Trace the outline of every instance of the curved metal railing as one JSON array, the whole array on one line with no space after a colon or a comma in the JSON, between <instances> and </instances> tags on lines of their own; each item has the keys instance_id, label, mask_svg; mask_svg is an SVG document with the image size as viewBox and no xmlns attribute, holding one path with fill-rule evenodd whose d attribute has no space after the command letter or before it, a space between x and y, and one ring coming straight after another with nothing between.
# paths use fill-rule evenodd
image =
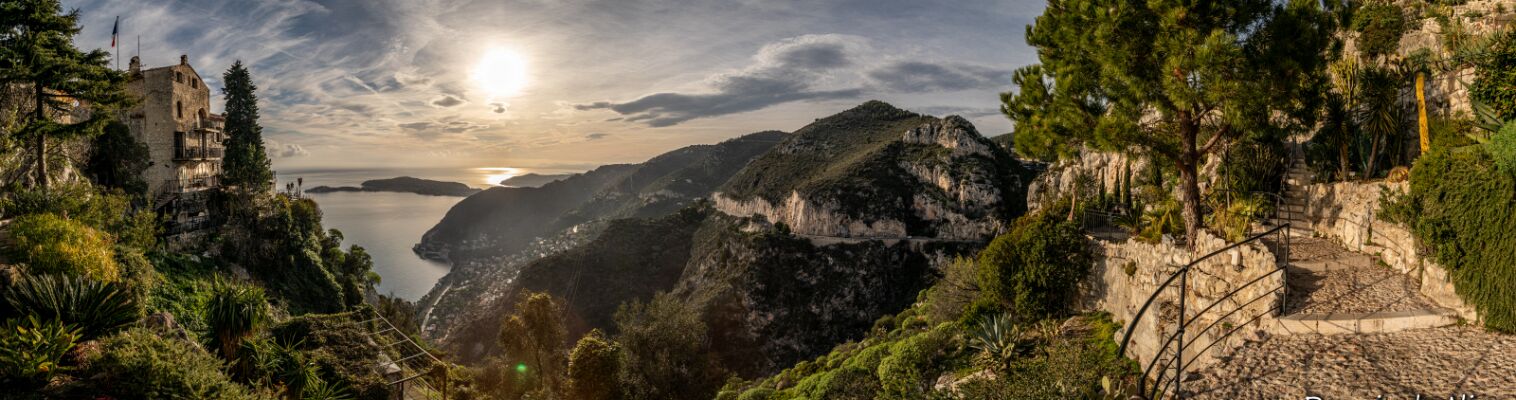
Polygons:
<instances>
[{"instance_id":1,"label":"curved metal railing","mask_svg":"<svg viewBox=\"0 0 1516 400\"><path fill-rule=\"evenodd\" d=\"M1147 298L1124 330L1118 353L1125 358L1133 335L1145 315L1157 299L1171 287L1179 289L1177 330L1163 340L1152 358L1143 369L1143 373L1138 382L1138 394L1144 399L1159 399L1172 390L1176 397L1182 397L1181 389L1183 372L1201 358L1203 354L1238 331L1262 318L1267 312L1252 316L1247 322L1233 326L1222 326L1226 331L1186 361L1185 350L1222 322L1251 305L1272 295L1278 294L1279 303L1273 310L1279 314L1283 314L1288 287L1281 278L1280 285L1244 302L1199 330L1190 331L1191 326L1219 305L1276 274L1284 275L1289 259L1290 223L1286 223L1208 253L1191 261L1173 273ZM1271 235L1280 235L1283 253L1275 269L1264 273L1241 285L1236 286L1228 293L1191 315L1187 315L1188 276L1195 266L1216 256L1244 245L1262 240ZM1157 369L1157 376L1152 375L1169 350L1173 350L1163 368ZM1153 377L1153 387L1148 387L1149 377ZM1186 333L1193 335L1191 339L1186 339ZM1173 377L1168 376L1172 369Z\"/></svg>"}]
</instances>

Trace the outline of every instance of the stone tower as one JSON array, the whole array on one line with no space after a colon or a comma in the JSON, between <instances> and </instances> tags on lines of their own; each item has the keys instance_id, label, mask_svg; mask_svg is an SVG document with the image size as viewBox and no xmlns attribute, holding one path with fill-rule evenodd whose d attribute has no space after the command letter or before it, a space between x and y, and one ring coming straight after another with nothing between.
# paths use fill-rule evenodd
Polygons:
<instances>
[{"instance_id":1,"label":"stone tower","mask_svg":"<svg viewBox=\"0 0 1516 400\"><path fill-rule=\"evenodd\" d=\"M170 235L196 231L206 226L209 220L204 204L206 192L216 189L223 153L223 115L210 113L210 91L198 74L187 62L187 56L180 56L179 64L143 70L139 57L132 57L129 68L128 93L138 102L125 116L125 122L135 138L149 147L150 163L144 176L154 208L169 220L165 230Z\"/></svg>"}]
</instances>

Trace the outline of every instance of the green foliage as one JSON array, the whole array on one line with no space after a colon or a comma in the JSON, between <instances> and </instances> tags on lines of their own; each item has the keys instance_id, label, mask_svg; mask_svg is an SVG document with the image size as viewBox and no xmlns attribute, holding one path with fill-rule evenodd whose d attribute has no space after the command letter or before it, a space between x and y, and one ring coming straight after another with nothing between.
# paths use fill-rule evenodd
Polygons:
<instances>
[{"instance_id":1,"label":"green foliage","mask_svg":"<svg viewBox=\"0 0 1516 400\"><path fill-rule=\"evenodd\" d=\"M970 346L978 353L978 362L988 368L1000 373L1004 373L1013 359L1018 355L1023 334L1022 327L1014 323L1008 315L1002 314L987 318L980 323L976 330L972 331L973 336Z\"/></svg>"},{"instance_id":2,"label":"green foliage","mask_svg":"<svg viewBox=\"0 0 1516 400\"><path fill-rule=\"evenodd\" d=\"M616 340L622 347L621 385L626 398L630 400L675 399L700 399L713 397L726 374L710 352L710 343L706 327L695 310L668 293L659 293L646 303L635 301L618 310L615 317L618 333Z\"/></svg>"},{"instance_id":3,"label":"green foliage","mask_svg":"<svg viewBox=\"0 0 1516 400\"><path fill-rule=\"evenodd\" d=\"M271 358L281 361L278 368L267 370L271 375L252 375L256 376L269 376L298 393L318 381L340 385L357 398L366 399L384 399L393 396L393 389L380 375L373 373L378 354L385 353L392 359L398 359L400 352L390 350L401 348L389 338L376 338L371 336L368 328L356 323L372 317L365 313L350 312L324 315L311 314L294 317L270 327L268 331L273 343L277 344L276 356Z\"/></svg>"},{"instance_id":4,"label":"green foliage","mask_svg":"<svg viewBox=\"0 0 1516 400\"><path fill-rule=\"evenodd\" d=\"M256 88L246 67L238 60L223 75L224 86L222 90L226 100L225 109L225 132L227 136L221 172L221 181L223 185L240 187L248 191L259 192L264 191L271 187L274 178L271 168L271 163L264 146L258 111Z\"/></svg>"},{"instance_id":5,"label":"green foliage","mask_svg":"<svg viewBox=\"0 0 1516 400\"><path fill-rule=\"evenodd\" d=\"M1516 29L1499 34L1483 56L1477 61L1476 78L1469 86L1469 95L1474 101L1488 105L1501 119L1508 120L1516 119Z\"/></svg>"},{"instance_id":6,"label":"green foliage","mask_svg":"<svg viewBox=\"0 0 1516 400\"><path fill-rule=\"evenodd\" d=\"M365 256L347 257L337 245L340 241L329 240L321 224L321 212L316 203L309 199L293 199L285 195L269 196L247 196L233 192L216 201L219 214L233 216L221 232L223 260L246 267L253 276L264 283L272 299L294 314L317 312L336 312L354 304L347 304L348 295L357 289L344 289L344 285L366 285L370 262ZM350 270L362 274L346 274Z\"/></svg>"},{"instance_id":7,"label":"green foliage","mask_svg":"<svg viewBox=\"0 0 1516 400\"><path fill-rule=\"evenodd\" d=\"M1492 137L1491 141L1485 147L1502 171L1512 172L1516 172L1516 118L1510 122L1506 123L1502 129Z\"/></svg>"},{"instance_id":8,"label":"green foliage","mask_svg":"<svg viewBox=\"0 0 1516 400\"><path fill-rule=\"evenodd\" d=\"M210 347L218 350L223 359L234 360L243 340L254 333L270 320L270 310L263 291L260 287L219 280L214 286L204 311L204 318L210 330Z\"/></svg>"},{"instance_id":9,"label":"green foliage","mask_svg":"<svg viewBox=\"0 0 1516 400\"><path fill-rule=\"evenodd\" d=\"M980 294L977 278L977 264L975 260L958 257L950 263L943 267L943 276L928 290L924 312L930 322L937 323L958 320Z\"/></svg>"},{"instance_id":10,"label":"green foliage","mask_svg":"<svg viewBox=\"0 0 1516 400\"><path fill-rule=\"evenodd\" d=\"M6 135L15 135L31 145L34 186L45 189L55 173L49 172L48 163L58 151L48 148L48 140L95 135L106 121L115 119L116 113L106 111L129 103L125 90L126 74L110 67L110 54L102 50L83 52L75 47L73 37L80 32L78 9L66 13L58 0L27 0L5 2L0 17L0 71L0 85L8 88L25 88L30 96L40 102L37 106L11 115L19 129ZM76 112L81 104L88 104L92 112L85 117L66 120L54 116Z\"/></svg>"},{"instance_id":11,"label":"green foliage","mask_svg":"<svg viewBox=\"0 0 1516 400\"><path fill-rule=\"evenodd\" d=\"M119 399L252 399L260 397L252 394L243 386L231 381L224 372L224 364L193 344L163 337L147 329L135 328L105 339L99 356L88 361L79 375L92 377L88 383L94 387L92 393Z\"/></svg>"},{"instance_id":12,"label":"green foliage","mask_svg":"<svg viewBox=\"0 0 1516 400\"><path fill-rule=\"evenodd\" d=\"M1202 213L1198 170L1206 155L1219 151L1218 144L1255 132L1279 133L1314 126L1321 92L1325 85L1324 68L1335 25L1330 15L1315 2L1254 0L1213 3L1122 1L1094 2L1053 0L1027 31L1027 43L1037 48L1043 80L1051 82L1051 100L1031 102L1047 108L1036 114L1084 122L1079 125L1095 129L1075 129L1070 140L1091 131L1095 141L1112 148L1139 152L1177 166L1186 232L1200 229ZM1066 104L1100 104L1104 107L1083 110ZM1041 94L1024 92L1017 96L1035 98ZM1030 91L1045 89L1044 85L1027 85ZM1211 111L1225 117L1210 118Z\"/></svg>"},{"instance_id":13,"label":"green foliage","mask_svg":"<svg viewBox=\"0 0 1516 400\"><path fill-rule=\"evenodd\" d=\"M567 371L568 398L579 400L614 400L620 398L620 391L617 379L619 374L620 362L620 345L606 337L600 330L596 329L580 339L574 347L569 357Z\"/></svg>"},{"instance_id":14,"label":"green foliage","mask_svg":"<svg viewBox=\"0 0 1516 400\"><path fill-rule=\"evenodd\" d=\"M153 253L148 256L154 269L159 275L159 282L149 290L147 305L147 313L156 313L165 312L173 315L177 323L193 335L200 336L209 333L205 320L205 308L211 296L218 272L222 267L188 255L173 253Z\"/></svg>"},{"instance_id":15,"label":"green foliage","mask_svg":"<svg viewBox=\"0 0 1516 400\"><path fill-rule=\"evenodd\" d=\"M102 282L86 278L51 275L37 276L33 275L16 282L5 294L5 300L12 309L24 316L35 316L46 319L55 319L78 329L81 339L88 340L108 335L135 321L141 315L141 307L131 299L128 292L120 284Z\"/></svg>"},{"instance_id":16,"label":"green foliage","mask_svg":"<svg viewBox=\"0 0 1516 400\"><path fill-rule=\"evenodd\" d=\"M1380 2L1376 1L1365 4L1358 8L1354 14L1352 24L1353 30L1359 33L1356 44L1359 51L1366 56L1373 57L1394 53L1398 50L1400 40L1408 28L1408 21L1402 10L1401 6L1388 1Z\"/></svg>"},{"instance_id":17,"label":"green foliage","mask_svg":"<svg viewBox=\"0 0 1516 400\"><path fill-rule=\"evenodd\" d=\"M1431 147L1440 149L1460 147L1475 144L1479 142L1488 140L1488 138L1477 133L1474 127L1474 121L1468 118L1464 118L1438 115L1429 116L1428 124Z\"/></svg>"},{"instance_id":18,"label":"green foliage","mask_svg":"<svg viewBox=\"0 0 1516 400\"><path fill-rule=\"evenodd\" d=\"M1251 223L1267 216L1273 207L1270 198L1257 194L1250 194L1233 197L1230 202L1220 203L1215 206L1216 210L1208 217L1210 226L1221 233L1224 239L1230 242L1241 241L1250 234Z\"/></svg>"},{"instance_id":19,"label":"green foliage","mask_svg":"<svg viewBox=\"0 0 1516 400\"><path fill-rule=\"evenodd\" d=\"M1058 335L1048 339L1029 356L1015 360L1006 373L998 375L996 379L971 381L960 388L962 398L987 399L1102 398L1105 386L1126 386L1109 382L1113 376L1118 383L1131 376L1135 366L1133 362L1116 354L1116 346L1112 338L1117 326L1103 315L1095 317L1082 317L1077 320L1090 325L1089 333L1077 335Z\"/></svg>"},{"instance_id":20,"label":"green foliage","mask_svg":"<svg viewBox=\"0 0 1516 400\"><path fill-rule=\"evenodd\" d=\"M1505 332L1516 332L1516 298L1509 295L1516 292L1516 241L1510 232L1516 231L1516 205L1510 201L1516 194L1516 180L1511 171L1497 166L1493 158L1477 147L1435 151L1420 158L1412 170L1410 194L1391 203L1388 219L1407 221L1419 241L1431 250L1440 265L1448 269L1457 293L1480 312L1486 327Z\"/></svg>"},{"instance_id":21,"label":"green foliage","mask_svg":"<svg viewBox=\"0 0 1516 400\"><path fill-rule=\"evenodd\" d=\"M936 372L940 372L935 362L953 349L947 330L934 330L911 336L890 346L889 355L881 360L877 369L877 376L882 387L881 398L890 399L918 399L924 397L930 390Z\"/></svg>"},{"instance_id":22,"label":"green foliage","mask_svg":"<svg viewBox=\"0 0 1516 400\"><path fill-rule=\"evenodd\" d=\"M46 318L39 319L38 315L30 315L24 318L11 319L0 323L0 381L12 385L17 389L24 389L40 387L48 382L54 374L64 371L65 367L61 365L62 358L80 339L78 330L56 319Z\"/></svg>"},{"instance_id":23,"label":"green foliage","mask_svg":"<svg viewBox=\"0 0 1516 400\"><path fill-rule=\"evenodd\" d=\"M508 317L501 326L499 338L505 351L507 365L525 365L525 370L519 370L513 387L509 388L510 398L527 394L533 397L559 394L562 390L562 379L567 361L567 331L564 321L564 311L558 300L548 294L527 291L518 296L514 314Z\"/></svg>"},{"instance_id":24,"label":"green foliage","mask_svg":"<svg viewBox=\"0 0 1516 400\"><path fill-rule=\"evenodd\" d=\"M26 264L29 272L33 274L62 274L72 276L85 276L95 280L114 281L119 278L119 271L114 256L113 238L109 235L72 220L52 214L31 214L16 218L10 225L11 245L8 252L12 259Z\"/></svg>"},{"instance_id":25,"label":"green foliage","mask_svg":"<svg viewBox=\"0 0 1516 400\"><path fill-rule=\"evenodd\" d=\"M1019 218L1009 232L996 238L978 255L978 279L982 300L994 304L1019 316L1036 319L1063 314L1067 311L1078 284L1085 276L1091 264L1091 256L1080 227L1073 223L1062 221L1057 215L1045 212Z\"/></svg>"},{"instance_id":26,"label":"green foliage","mask_svg":"<svg viewBox=\"0 0 1516 400\"><path fill-rule=\"evenodd\" d=\"M89 158L84 171L95 183L107 188L118 189L131 196L138 197L146 196L148 186L141 176L148 167L151 159L147 145L134 138L126 124L113 119L105 126L102 134L94 138Z\"/></svg>"},{"instance_id":27,"label":"green foliage","mask_svg":"<svg viewBox=\"0 0 1516 400\"><path fill-rule=\"evenodd\" d=\"M155 213L136 208L132 204L132 197L119 192L103 191L96 187L85 183L56 184L46 190L18 190L7 194L0 203L5 215L12 216L49 213L59 215L113 235L120 243L146 249L155 245L158 226Z\"/></svg>"},{"instance_id":28,"label":"green foliage","mask_svg":"<svg viewBox=\"0 0 1516 400\"><path fill-rule=\"evenodd\" d=\"M1103 114L1103 105L1088 98L1055 97L1050 74L1044 72L1040 65L1030 65L1015 71L1011 81L1019 91L1001 93L1002 113L1014 122L1014 132L1008 136L1014 139L1013 146L1018 154L1045 161L1051 161L1075 156L1079 145L1094 141L1095 121L1087 116Z\"/></svg>"}]
</instances>

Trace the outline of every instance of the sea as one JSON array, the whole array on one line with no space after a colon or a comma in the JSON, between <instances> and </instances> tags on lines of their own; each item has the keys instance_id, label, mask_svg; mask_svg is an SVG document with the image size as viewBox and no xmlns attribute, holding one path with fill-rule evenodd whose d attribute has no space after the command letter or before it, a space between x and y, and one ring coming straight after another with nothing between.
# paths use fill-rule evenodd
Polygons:
<instances>
[{"instance_id":1,"label":"sea","mask_svg":"<svg viewBox=\"0 0 1516 400\"><path fill-rule=\"evenodd\" d=\"M463 197L431 196L407 193L376 192L305 193L317 203L322 211L324 228L341 230L344 237L344 248L353 244L363 247L373 257L373 270L381 276L378 292L413 301L422 297L448 272L449 266L444 263L422 259L411 250L425 232L437 223ZM319 186L357 186L365 180L390 178L403 176L464 183L472 187L485 188L496 186L504 179L529 172L546 173L562 173L562 171L499 167L473 168L390 169L384 168L364 168L296 169L276 170L277 188L282 191L287 183L299 182L304 189Z\"/></svg>"}]
</instances>

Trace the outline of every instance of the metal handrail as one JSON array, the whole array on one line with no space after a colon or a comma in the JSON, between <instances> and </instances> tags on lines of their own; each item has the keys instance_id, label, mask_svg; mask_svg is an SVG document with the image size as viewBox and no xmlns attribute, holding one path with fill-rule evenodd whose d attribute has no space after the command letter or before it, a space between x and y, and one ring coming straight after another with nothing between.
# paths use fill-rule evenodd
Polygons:
<instances>
[{"instance_id":1,"label":"metal handrail","mask_svg":"<svg viewBox=\"0 0 1516 400\"><path fill-rule=\"evenodd\" d=\"M1179 308L1179 326L1175 333L1168 338L1153 357L1138 383L1138 391L1146 398L1154 398L1164 392L1155 392L1151 395L1147 394L1147 378L1162 357L1165 348L1170 344L1176 343L1172 360L1176 369L1174 386L1177 390L1183 369L1189 365L1184 362L1183 351L1187 344L1183 337L1188 326L1224 300L1278 272L1284 270L1284 265L1268 272L1236 288L1191 318L1185 316L1185 308L1188 275L1193 267L1211 258L1249 243L1258 241L1270 235L1283 232L1285 240L1285 262L1288 263L1289 231L1291 224L1285 223L1278 226L1235 243L1219 248L1191 261L1174 272L1146 299L1126 328L1117 353L1125 357L1133 335L1146 312L1161 294L1177 280L1180 282ZM1159 380L1166 375L1167 368L1160 371ZM1239 309L1258 301L1255 299L1244 304ZM1216 324L1213 323L1201 332L1207 331ZM1234 329L1222 338L1230 336ZM1277 287L1272 292L1281 290ZM1276 309L1282 313L1283 309ZM1163 388L1168 388L1166 383Z\"/></svg>"}]
</instances>

